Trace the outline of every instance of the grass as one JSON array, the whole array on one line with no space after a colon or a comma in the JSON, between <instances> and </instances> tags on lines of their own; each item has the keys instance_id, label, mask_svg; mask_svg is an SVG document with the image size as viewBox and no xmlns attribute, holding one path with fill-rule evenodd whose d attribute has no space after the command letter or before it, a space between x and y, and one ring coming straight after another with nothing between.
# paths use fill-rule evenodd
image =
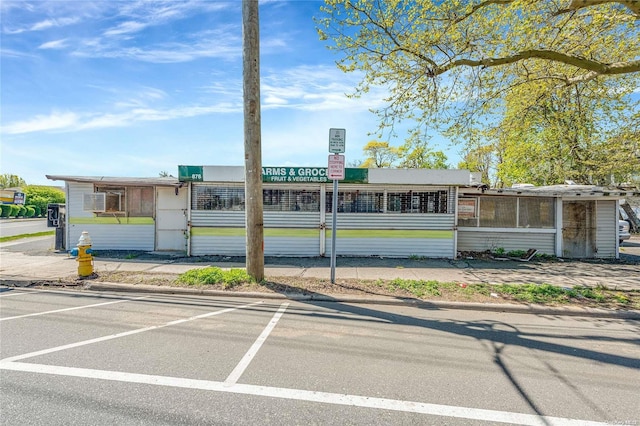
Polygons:
<instances>
[{"instance_id":1,"label":"grass","mask_svg":"<svg viewBox=\"0 0 640 426\"><path fill-rule=\"evenodd\" d=\"M218 267L205 267L207 268L193 269L179 275L176 282L194 286L220 284L224 289L228 289L240 284L253 282L253 280L244 269L237 269L223 270Z\"/></svg>"},{"instance_id":2,"label":"grass","mask_svg":"<svg viewBox=\"0 0 640 426\"><path fill-rule=\"evenodd\" d=\"M4 242L16 240L26 238L55 235L55 230L50 230L52 231L44 231L35 233L25 234L16 235L14 236L0 237L0 242Z\"/></svg>"},{"instance_id":3,"label":"grass","mask_svg":"<svg viewBox=\"0 0 640 426\"><path fill-rule=\"evenodd\" d=\"M495 298L508 301L551 305L566 304L611 305L634 309L640 308L640 291L625 291L613 290L603 286L592 287L576 286L571 288L555 286L550 284L475 284L471 285L433 281L396 279L391 281L377 280L376 284L389 290L402 290L418 298L439 297L469 300L474 299L482 300L488 298Z\"/></svg>"}]
</instances>

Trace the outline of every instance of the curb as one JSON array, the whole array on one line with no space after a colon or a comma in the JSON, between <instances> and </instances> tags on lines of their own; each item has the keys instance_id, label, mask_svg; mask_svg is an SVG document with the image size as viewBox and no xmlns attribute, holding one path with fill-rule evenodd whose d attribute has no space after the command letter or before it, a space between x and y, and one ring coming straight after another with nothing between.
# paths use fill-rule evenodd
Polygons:
<instances>
[{"instance_id":1,"label":"curb","mask_svg":"<svg viewBox=\"0 0 640 426\"><path fill-rule=\"evenodd\" d=\"M226 291L192 288L157 286L141 284L136 285L105 282L95 283L87 282L81 289L91 291L108 291L164 294L195 295L223 297L239 297L281 300L289 300L305 302L368 304L414 307L424 309L445 309L468 310L541 315L556 315L622 319L640 320L640 311L634 310L617 310L593 308L559 307L551 307L540 305L521 305L502 303L484 303L462 302L432 301L404 298L382 297L372 297L292 293L288 294L253 292L230 292ZM29 279L0 279L0 284L15 287L45 286L45 285L64 288L69 287L80 287L81 283L76 286L66 283L43 279L39 280Z\"/></svg>"}]
</instances>

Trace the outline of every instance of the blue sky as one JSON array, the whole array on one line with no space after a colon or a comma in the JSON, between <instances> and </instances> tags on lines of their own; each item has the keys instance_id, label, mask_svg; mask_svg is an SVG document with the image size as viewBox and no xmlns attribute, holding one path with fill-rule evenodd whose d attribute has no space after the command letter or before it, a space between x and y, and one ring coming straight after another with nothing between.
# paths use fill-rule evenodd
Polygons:
<instances>
[{"instance_id":1,"label":"blue sky","mask_svg":"<svg viewBox=\"0 0 640 426\"><path fill-rule=\"evenodd\" d=\"M176 176L178 165L244 165L242 89L242 24L241 1L5 1L1 3L0 173L17 174L31 184L56 184L46 179L45 174L154 177L164 170ZM376 136L377 119L368 109L382 106L383 90L370 92L365 99L351 100L346 97L358 83L359 75L341 73L335 66L336 56L318 39L313 18L320 13L321 1L261 1L260 6L262 132L262 161L265 166L327 166L329 128L346 128L346 162L363 158L362 147ZM452 166L458 162L456 151L440 140ZM405 136L401 131L395 139L380 138L396 146L403 142Z\"/></svg>"}]
</instances>

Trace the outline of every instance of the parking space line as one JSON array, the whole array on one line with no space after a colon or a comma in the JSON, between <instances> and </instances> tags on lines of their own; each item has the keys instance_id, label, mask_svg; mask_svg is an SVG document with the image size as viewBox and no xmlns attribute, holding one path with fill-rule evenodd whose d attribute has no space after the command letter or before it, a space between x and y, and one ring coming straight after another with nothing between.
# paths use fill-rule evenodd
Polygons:
<instances>
[{"instance_id":1,"label":"parking space line","mask_svg":"<svg viewBox=\"0 0 640 426\"><path fill-rule=\"evenodd\" d=\"M234 385L242 375L253 359L271 332L275 327L289 305L289 303L283 303L260 335L254 343L224 382L226 386Z\"/></svg>"},{"instance_id":2,"label":"parking space line","mask_svg":"<svg viewBox=\"0 0 640 426\"><path fill-rule=\"evenodd\" d=\"M174 325L205 318L212 316L219 315L237 310L247 308L264 302L262 301L252 303L203 314L179 320L169 322L161 325L146 327L101 337L78 342L60 346L11 357L0 360L0 362L11 362L48 354L78 347L115 339L148 331L160 329Z\"/></svg>"},{"instance_id":3,"label":"parking space line","mask_svg":"<svg viewBox=\"0 0 640 426\"><path fill-rule=\"evenodd\" d=\"M599 426L607 423L592 421L486 409L474 408L372 397L324 392L242 384L228 385L223 382L121 372L26 363L0 361L0 370L7 370L112 381L230 393L327 404L396 411L436 416L486 421L493 423L504 423L524 425Z\"/></svg>"},{"instance_id":4,"label":"parking space line","mask_svg":"<svg viewBox=\"0 0 640 426\"><path fill-rule=\"evenodd\" d=\"M12 320L35 316L45 315L55 313L77 310L107 305L132 301L147 298L151 296L143 296L139 297L130 299L112 301L89 305L86 305L74 307L48 311L34 313L4 318L0 318L0 321Z\"/></svg>"}]
</instances>

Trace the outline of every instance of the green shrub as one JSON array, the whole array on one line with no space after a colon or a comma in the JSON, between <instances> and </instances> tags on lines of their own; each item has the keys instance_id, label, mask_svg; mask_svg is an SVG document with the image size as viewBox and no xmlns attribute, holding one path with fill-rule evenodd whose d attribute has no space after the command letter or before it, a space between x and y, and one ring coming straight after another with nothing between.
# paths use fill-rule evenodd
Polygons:
<instances>
[{"instance_id":1,"label":"green shrub","mask_svg":"<svg viewBox=\"0 0 640 426\"><path fill-rule=\"evenodd\" d=\"M47 205L51 203L65 203L65 196L64 191L58 188L48 186L28 185L24 189L26 200L31 205L37 206L39 210L35 209L38 216L43 216L47 214Z\"/></svg>"},{"instance_id":2,"label":"green shrub","mask_svg":"<svg viewBox=\"0 0 640 426\"><path fill-rule=\"evenodd\" d=\"M11 211L9 215L9 217L17 217L20 211L20 207L16 205L10 205Z\"/></svg>"},{"instance_id":3,"label":"green shrub","mask_svg":"<svg viewBox=\"0 0 640 426\"><path fill-rule=\"evenodd\" d=\"M17 216L20 217L25 217L27 210L27 209L24 205L20 205L19 208L19 210Z\"/></svg>"},{"instance_id":4,"label":"green shrub","mask_svg":"<svg viewBox=\"0 0 640 426\"><path fill-rule=\"evenodd\" d=\"M30 217L34 217L35 213L35 208L32 206L27 206L26 209L25 217L32 218Z\"/></svg>"},{"instance_id":5,"label":"green shrub","mask_svg":"<svg viewBox=\"0 0 640 426\"><path fill-rule=\"evenodd\" d=\"M178 276L177 282L189 285L208 285L221 284L223 288L227 289L239 284L253 282L253 279L249 276L245 270L239 269L232 269L228 271L224 271L217 267L205 267L207 268L193 269L188 271Z\"/></svg>"},{"instance_id":6,"label":"green shrub","mask_svg":"<svg viewBox=\"0 0 640 426\"><path fill-rule=\"evenodd\" d=\"M0 217L4 217L5 218L9 217L11 210L11 206L7 204L1 204L0 207Z\"/></svg>"}]
</instances>

